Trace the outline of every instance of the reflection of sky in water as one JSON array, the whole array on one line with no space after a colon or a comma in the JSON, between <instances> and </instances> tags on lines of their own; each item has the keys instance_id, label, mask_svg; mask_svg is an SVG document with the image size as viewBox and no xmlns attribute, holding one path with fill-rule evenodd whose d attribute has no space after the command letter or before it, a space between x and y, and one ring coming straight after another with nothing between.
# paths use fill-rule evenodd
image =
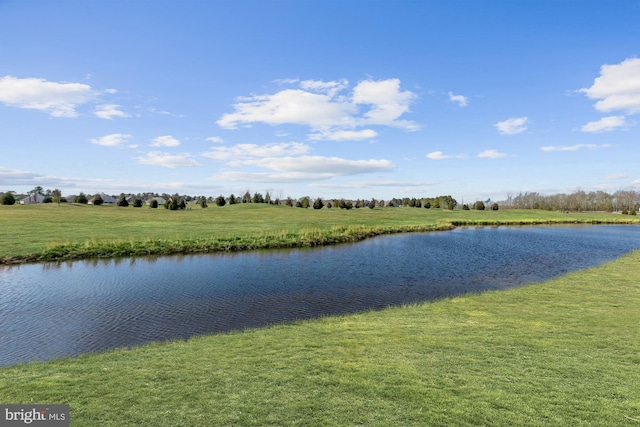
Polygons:
<instances>
[{"instance_id":1,"label":"reflection of sky in water","mask_svg":"<svg viewBox=\"0 0 640 427\"><path fill-rule=\"evenodd\" d=\"M378 237L355 244L306 249L170 257L83 261L55 264L34 264L0 268L0 365L38 358L49 358L139 344L152 340L163 340L263 325L296 319L381 308L386 306L433 299L461 293L497 289L542 280L609 260L640 246L640 226L577 226L569 227L474 228L424 234L404 234Z\"/></svg>"}]
</instances>

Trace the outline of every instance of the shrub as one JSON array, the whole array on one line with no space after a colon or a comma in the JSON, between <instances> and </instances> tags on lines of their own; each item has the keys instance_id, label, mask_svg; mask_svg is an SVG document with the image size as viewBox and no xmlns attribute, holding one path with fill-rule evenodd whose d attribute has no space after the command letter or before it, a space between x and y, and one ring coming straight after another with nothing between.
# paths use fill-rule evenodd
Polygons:
<instances>
[{"instance_id":1,"label":"shrub","mask_svg":"<svg viewBox=\"0 0 640 427\"><path fill-rule=\"evenodd\" d=\"M2 205L14 205L16 201L15 202L15 198L12 193L8 192L2 196Z\"/></svg>"},{"instance_id":2,"label":"shrub","mask_svg":"<svg viewBox=\"0 0 640 427\"><path fill-rule=\"evenodd\" d=\"M81 192L79 195L74 198L74 201L75 203L86 204L88 203L88 200L85 194Z\"/></svg>"},{"instance_id":3,"label":"shrub","mask_svg":"<svg viewBox=\"0 0 640 427\"><path fill-rule=\"evenodd\" d=\"M126 197L123 192L121 194L117 202L117 206L124 207L126 207L130 205L126 199Z\"/></svg>"},{"instance_id":4,"label":"shrub","mask_svg":"<svg viewBox=\"0 0 640 427\"><path fill-rule=\"evenodd\" d=\"M314 201L313 206L313 208L316 209L322 209L324 206L324 204L320 198L318 198Z\"/></svg>"},{"instance_id":5,"label":"shrub","mask_svg":"<svg viewBox=\"0 0 640 427\"><path fill-rule=\"evenodd\" d=\"M493 203L491 206L491 210L496 211L500 210L499 209L499 207L498 203Z\"/></svg>"},{"instance_id":6,"label":"shrub","mask_svg":"<svg viewBox=\"0 0 640 427\"><path fill-rule=\"evenodd\" d=\"M630 215L635 215L637 214L635 209L633 209L630 211Z\"/></svg>"},{"instance_id":7,"label":"shrub","mask_svg":"<svg viewBox=\"0 0 640 427\"><path fill-rule=\"evenodd\" d=\"M158 201L156 199L152 199L154 200L151 200L150 204L150 208L156 209L158 206Z\"/></svg>"},{"instance_id":8,"label":"shrub","mask_svg":"<svg viewBox=\"0 0 640 427\"><path fill-rule=\"evenodd\" d=\"M203 208L207 208L208 206L206 197L202 196L201 196L198 202L202 209Z\"/></svg>"},{"instance_id":9,"label":"shrub","mask_svg":"<svg viewBox=\"0 0 640 427\"><path fill-rule=\"evenodd\" d=\"M624 215L627 215L628 213L627 209L625 209L627 208L623 209L621 213Z\"/></svg>"},{"instance_id":10,"label":"shrub","mask_svg":"<svg viewBox=\"0 0 640 427\"><path fill-rule=\"evenodd\" d=\"M133 207L138 208L142 207L143 203L142 199L140 197L136 197L133 204Z\"/></svg>"},{"instance_id":11,"label":"shrub","mask_svg":"<svg viewBox=\"0 0 640 427\"><path fill-rule=\"evenodd\" d=\"M220 207L225 206L226 202L225 198L221 195L217 197L216 198L214 201L215 204ZM235 204L235 196L232 194L229 199L229 203L231 204Z\"/></svg>"},{"instance_id":12,"label":"shrub","mask_svg":"<svg viewBox=\"0 0 640 427\"><path fill-rule=\"evenodd\" d=\"M94 197L92 203L94 204L92 205L98 206L102 205L104 202L104 201L100 194L99 194Z\"/></svg>"},{"instance_id":13,"label":"shrub","mask_svg":"<svg viewBox=\"0 0 640 427\"><path fill-rule=\"evenodd\" d=\"M469 204L463 204L463 205L462 209L465 210L470 210L469 206L467 205Z\"/></svg>"},{"instance_id":14,"label":"shrub","mask_svg":"<svg viewBox=\"0 0 640 427\"><path fill-rule=\"evenodd\" d=\"M474 208L477 210L485 210L485 207L484 202L480 201L476 201L474 205Z\"/></svg>"}]
</instances>

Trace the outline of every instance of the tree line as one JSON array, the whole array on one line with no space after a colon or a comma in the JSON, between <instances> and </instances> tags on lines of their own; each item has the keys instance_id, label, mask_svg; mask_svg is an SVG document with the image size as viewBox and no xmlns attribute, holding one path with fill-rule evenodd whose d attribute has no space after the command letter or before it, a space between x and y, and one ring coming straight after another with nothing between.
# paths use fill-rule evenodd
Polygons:
<instances>
[{"instance_id":1,"label":"tree line","mask_svg":"<svg viewBox=\"0 0 640 427\"><path fill-rule=\"evenodd\" d=\"M153 208L158 208L161 204L165 209L176 210L187 209L195 203L204 209L211 204L218 206L246 203L258 203L284 205L292 207L320 209L325 208L337 208L341 209L387 207L405 207L433 209L496 210L500 208L523 209L533 209L580 212L593 211L635 213L640 205L640 192L633 190L619 190L613 193L602 191L587 192L580 190L567 194L563 193L548 195L535 192L522 192L515 196L508 194L505 200L498 202L489 200L459 205L458 201L449 195L433 197L392 198L388 200L366 199L353 200L312 198L308 196L295 199L289 197L285 199L275 198L267 191L265 195L259 192L251 193L247 190L243 195L237 196L233 193L228 196L195 196L175 194L141 193L136 195L121 193L118 197L109 195L117 206L126 206L141 207L146 204ZM24 197L31 203L64 203L70 201L75 203L100 205L105 203L101 194L87 195L83 191L68 201L59 189L50 190L37 186ZM14 192L8 191L0 196L0 204L9 205L17 202Z\"/></svg>"},{"instance_id":2,"label":"tree line","mask_svg":"<svg viewBox=\"0 0 640 427\"><path fill-rule=\"evenodd\" d=\"M564 193L549 195L545 195L535 192L531 192L519 193L517 196L507 195L507 199L501 202L500 205L507 208L520 209L536 209L560 211L572 211L576 212L593 211L613 212L636 211L640 204L640 192L633 190L619 190L611 194L604 191L593 191L587 192L580 190L568 194Z\"/></svg>"}]
</instances>

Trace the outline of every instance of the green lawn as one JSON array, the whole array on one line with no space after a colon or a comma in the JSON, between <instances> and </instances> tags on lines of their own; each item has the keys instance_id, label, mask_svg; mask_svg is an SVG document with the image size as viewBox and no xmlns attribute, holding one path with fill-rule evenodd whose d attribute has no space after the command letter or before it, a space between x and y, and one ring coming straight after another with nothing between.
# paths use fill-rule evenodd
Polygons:
<instances>
[{"instance_id":1,"label":"green lawn","mask_svg":"<svg viewBox=\"0 0 640 427\"><path fill-rule=\"evenodd\" d=\"M208 336L44 363L34 363L0 369L0 401L4 403L70 403L72 426L352 426L422 426L639 426L640 419L640 251L598 267L564 276L541 284L347 316L327 318L235 333Z\"/></svg>"},{"instance_id":2,"label":"green lawn","mask_svg":"<svg viewBox=\"0 0 640 427\"><path fill-rule=\"evenodd\" d=\"M259 204L245 204L178 211L160 209L70 204L21 205L0 206L0 263L115 256L201 252L315 245L353 241L373 235L394 232L445 229L454 224L516 224L594 222L640 222L636 216L608 214L567 214L555 212L523 210L517 211L454 211L412 208L340 209L305 209Z\"/></svg>"}]
</instances>

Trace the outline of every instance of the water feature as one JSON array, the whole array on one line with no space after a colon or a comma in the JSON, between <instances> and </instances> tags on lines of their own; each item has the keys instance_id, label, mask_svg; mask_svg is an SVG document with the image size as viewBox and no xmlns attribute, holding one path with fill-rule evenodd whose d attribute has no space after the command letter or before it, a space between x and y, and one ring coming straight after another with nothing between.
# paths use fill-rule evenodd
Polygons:
<instances>
[{"instance_id":1,"label":"water feature","mask_svg":"<svg viewBox=\"0 0 640 427\"><path fill-rule=\"evenodd\" d=\"M572 227L507 227L458 229L446 232L382 236L354 244L305 249L250 252L244 253L80 261L73 262L24 265L0 268L0 366L33 360L43 360L157 341L185 338L195 335L257 327L299 319L377 309L392 305L431 300L463 293L505 288L543 280L613 259L640 246L640 226L576 226Z\"/></svg>"}]
</instances>

